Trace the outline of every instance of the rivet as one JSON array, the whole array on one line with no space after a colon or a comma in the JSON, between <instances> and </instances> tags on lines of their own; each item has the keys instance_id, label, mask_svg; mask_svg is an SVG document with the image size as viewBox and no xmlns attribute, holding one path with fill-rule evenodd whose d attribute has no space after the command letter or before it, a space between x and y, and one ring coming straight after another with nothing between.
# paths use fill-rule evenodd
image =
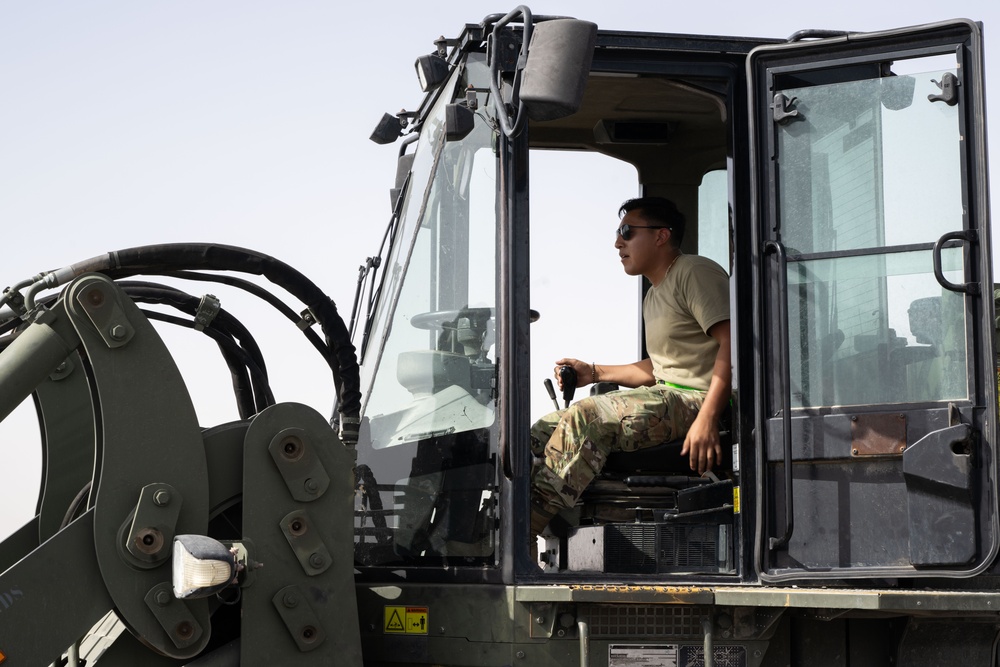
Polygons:
<instances>
[{"instance_id":1,"label":"rivet","mask_svg":"<svg viewBox=\"0 0 1000 667\"><path fill-rule=\"evenodd\" d=\"M285 607L290 609L294 608L298 605L298 601L296 596L291 593L286 593L283 597L282 601Z\"/></svg>"},{"instance_id":2,"label":"rivet","mask_svg":"<svg viewBox=\"0 0 1000 667\"><path fill-rule=\"evenodd\" d=\"M310 557L309 561L312 566L316 568L322 567L325 563L325 559L322 554L318 553L313 553Z\"/></svg>"},{"instance_id":3,"label":"rivet","mask_svg":"<svg viewBox=\"0 0 1000 667\"><path fill-rule=\"evenodd\" d=\"M319 485L317 481L311 478L304 481L304 487L306 491L313 494L317 493L319 489Z\"/></svg>"}]
</instances>

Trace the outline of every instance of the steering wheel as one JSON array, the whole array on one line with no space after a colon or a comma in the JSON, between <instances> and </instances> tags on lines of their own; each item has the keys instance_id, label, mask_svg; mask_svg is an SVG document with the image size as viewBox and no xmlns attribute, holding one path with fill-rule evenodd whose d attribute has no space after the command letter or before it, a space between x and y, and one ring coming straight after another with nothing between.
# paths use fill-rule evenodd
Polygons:
<instances>
[{"instance_id":1,"label":"steering wheel","mask_svg":"<svg viewBox=\"0 0 1000 667\"><path fill-rule=\"evenodd\" d=\"M451 310L431 311L414 315L410 319L410 323L417 328L429 330L444 330L446 324L453 324L460 318L469 318L474 325L485 326L486 322L494 316L494 309L486 307L473 307Z\"/></svg>"},{"instance_id":2,"label":"steering wheel","mask_svg":"<svg viewBox=\"0 0 1000 667\"><path fill-rule=\"evenodd\" d=\"M483 325L495 316L494 308L484 307L471 307L461 309L432 311L416 314L410 318L410 323L417 328L429 330L441 330L445 328L444 324L454 322L459 318L466 317L478 324ZM532 309L529 313L529 319L532 323L538 320L540 316L538 312Z\"/></svg>"}]
</instances>

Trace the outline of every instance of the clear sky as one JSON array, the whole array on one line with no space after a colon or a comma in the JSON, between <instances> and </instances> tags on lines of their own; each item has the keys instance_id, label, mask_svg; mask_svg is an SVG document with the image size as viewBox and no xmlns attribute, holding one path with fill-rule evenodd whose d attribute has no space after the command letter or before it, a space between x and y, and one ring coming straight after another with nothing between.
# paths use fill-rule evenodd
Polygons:
<instances>
[{"instance_id":1,"label":"clear sky","mask_svg":"<svg viewBox=\"0 0 1000 667\"><path fill-rule=\"evenodd\" d=\"M421 99L412 61L432 49L437 36L456 36L463 25L515 7L478 0L425 3L334 3L327 0L176 0L169 2L8 0L0 4L0 224L3 233L0 286L107 251L143 244L186 241L217 242L254 248L291 263L328 291L344 314L349 313L360 263L376 252L388 217L396 147L377 146L367 139L382 113L415 107ZM877 30L962 17L985 22L987 76L1000 77L1000 3L991 0L891 3L851 0L791 3L551 0L528 4L536 14L568 15L593 21L603 28L684 33L784 37L802 28ZM26 522L32 514L37 493L40 462L32 412L24 408L0 427L0 537ZM298 400L328 413L333 387L303 343L279 320L265 312L245 320L261 334L279 400ZM231 400L218 398L215 384L191 388L204 424L232 419ZM224 374L209 344L197 339L188 365L209 365ZM633 192L609 192L607 211ZM987 108L1000 106L995 94Z\"/></svg>"}]
</instances>

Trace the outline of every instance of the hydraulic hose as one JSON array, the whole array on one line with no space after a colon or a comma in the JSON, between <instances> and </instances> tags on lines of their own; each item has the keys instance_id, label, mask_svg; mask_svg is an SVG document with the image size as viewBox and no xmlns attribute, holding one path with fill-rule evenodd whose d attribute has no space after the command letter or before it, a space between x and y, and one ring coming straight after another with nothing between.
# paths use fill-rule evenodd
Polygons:
<instances>
[{"instance_id":1,"label":"hydraulic hose","mask_svg":"<svg viewBox=\"0 0 1000 667\"><path fill-rule=\"evenodd\" d=\"M239 272L262 276L281 287L301 301L315 317L337 359L337 367L333 372L344 439L350 444L356 444L361 402L359 366L346 324L340 316L333 301L302 273L277 259L251 250L226 245L185 243L144 246L110 252L54 271L30 288L32 295L41 288L61 285L86 272L101 272L115 279L143 273L151 274L182 270L210 270Z\"/></svg>"}]
</instances>

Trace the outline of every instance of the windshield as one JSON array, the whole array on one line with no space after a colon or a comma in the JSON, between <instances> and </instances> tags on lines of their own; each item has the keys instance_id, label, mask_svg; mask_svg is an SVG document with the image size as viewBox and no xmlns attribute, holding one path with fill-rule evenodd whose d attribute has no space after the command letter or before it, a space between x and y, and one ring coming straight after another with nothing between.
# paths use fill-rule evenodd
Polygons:
<instances>
[{"instance_id":1,"label":"windshield","mask_svg":"<svg viewBox=\"0 0 1000 667\"><path fill-rule=\"evenodd\" d=\"M459 67L423 122L396 237L387 262L385 280L361 370L364 395L362 436L358 450L357 559L364 564L439 562L442 557L485 558L493 553L492 513L496 482L495 378L496 165L491 124L482 111L477 111L474 130L461 140L445 141L446 106L464 97L468 84L485 89L489 76L481 56L473 54L464 67ZM487 101L484 93L477 102L484 109Z\"/></svg>"}]
</instances>

